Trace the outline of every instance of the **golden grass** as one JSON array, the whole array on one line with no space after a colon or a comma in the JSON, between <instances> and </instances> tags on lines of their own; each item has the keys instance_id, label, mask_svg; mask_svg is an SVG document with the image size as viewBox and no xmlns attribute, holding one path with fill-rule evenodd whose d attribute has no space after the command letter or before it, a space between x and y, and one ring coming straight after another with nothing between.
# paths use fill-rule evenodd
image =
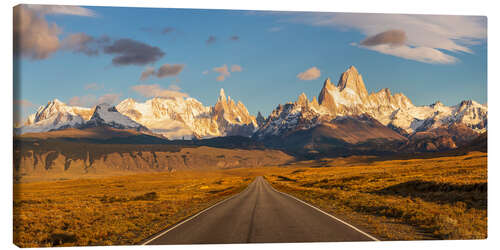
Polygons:
<instances>
[{"instance_id":1,"label":"golden grass","mask_svg":"<svg viewBox=\"0 0 500 250\"><path fill-rule=\"evenodd\" d=\"M86 179L61 181L15 184L14 189L14 243L21 247L106 245L135 244L157 232L224 198L240 191L254 179L237 171L182 171L171 173L165 173L145 174L97 179Z\"/></svg>"},{"instance_id":2,"label":"golden grass","mask_svg":"<svg viewBox=\"0 0 500 250\"><path fill-rule=\"evenodd\" d=\"M155 233L229 196L239 192L251 182L255 176L265 176L275 188L293 195L348 221L382 240L451 239L483 239L487 237L486 185L487 181L487 153L473 152L466 155L423 159L395 160L379 161L375 158L362 156L299 162L277 167L244 168L224 170L196 171L187 170L168 173L153 173L101 178L14 184L14 242L20 247L54 246L58 245L71 246L136 244Z\"/></svg>"},{"instance_id":3,"label":"golden grass","mask_svg":"<svg viewBox=\"0 0 500 250\"><path fill-rule=\"evenodd\" d=\"M266 175L267 179L278 189L291 194L355 224L381 239L390 240L445 239L483 239L487 237L487 211L486 207L487 195L487 153L473 152L463 156L445 157L422 159L376 161L367 157L353 157L346 159L325 159L321 161L300 162Z\"/></svg>"}]
</instances>

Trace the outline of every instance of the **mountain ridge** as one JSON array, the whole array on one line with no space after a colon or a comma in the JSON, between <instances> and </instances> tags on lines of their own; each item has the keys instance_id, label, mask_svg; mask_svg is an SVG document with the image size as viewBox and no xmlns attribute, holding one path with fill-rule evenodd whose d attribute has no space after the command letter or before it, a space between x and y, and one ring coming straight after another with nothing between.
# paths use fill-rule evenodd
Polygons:
<instances>
[{"instance_id":1,"label":"mountain ridge","mask_svg":"<svg viewBox=\"0 0 500 250\"><path fill-rule=\"evenodd\" d=\"M56 99L39 108L36 113L30 116L24 126L15 130L18 134L49 131L70 128L82 128L106 126L121 129L134 129L170 139L198 139L231 136L251 137L263 141L279 140L283 140L287 136L319 126L323 127L321 138L334 138L349 144L351 138L345 124L341 125L341 120L348 118L368 130L375 128L381 131L378 139L390 141L397 137L399 141L406 141L406 148L434 149L454 148L465 144L461 137L472 140L478 135L487 131L487 106L471 100L465 100L453 106L446 106L439 101L429 105L415 106L410 99L402 93L392 94L388 87L369 94L362 76L353 65L339 76L338 84L333 84L330 77L325 80L319 94L310 99L302 92L294 103L279 104L266 118L259 112L256 117L251 115L241 101L235 101L221 88L217 101L213 106L206 106L194 98L190 97L165 98L155 97L143 102L138 102L131 98L125 99L115 106L108 105L103 109L107 115L116 115L115 122L104 122L95 114L99 106L93 109L69 106ZM435 139L438 145L430 145L428 141L422 142L422 136L427 136L426 140ZM364 136L366 140L375 139L370 136Z\"/></svg>"}]
</instances>

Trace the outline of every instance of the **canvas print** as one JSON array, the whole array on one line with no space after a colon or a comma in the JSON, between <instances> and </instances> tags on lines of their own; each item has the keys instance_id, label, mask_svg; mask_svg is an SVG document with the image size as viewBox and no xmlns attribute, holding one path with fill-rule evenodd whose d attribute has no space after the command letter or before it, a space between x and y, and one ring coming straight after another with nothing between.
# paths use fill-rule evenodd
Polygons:
<instances>
[{"instance_id":1,"label":"canvas print","mask_svg":"<svg viewBox=\"0 0 500 250\"><path fill-rule=\"evenodd\" d=\"M474 16L223 10L37 5L13 6L14 67L13 184L13 243L20 247L125 245L326 242L420 240L486 239L487 232L487 17Z\"/></svg>"}]
</instances>

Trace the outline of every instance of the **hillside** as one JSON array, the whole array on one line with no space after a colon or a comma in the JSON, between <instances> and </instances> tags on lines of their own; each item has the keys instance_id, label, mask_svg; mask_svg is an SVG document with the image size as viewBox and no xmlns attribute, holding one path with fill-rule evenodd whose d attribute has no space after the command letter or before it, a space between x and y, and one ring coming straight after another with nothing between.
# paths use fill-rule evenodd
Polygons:
<instances>
[{"instance_id":1,"label":"hillside","mask_svg":"<svg viewBox=\"0 0 500 250\"><path fill-rule=\"evenodd\" d=\"M293 157L279 150L265 149L239 149L239 145L232 145L237 148L219 148L220 142L211 140L207 142L211 147L191 143L183 145L157 138L157 144L146 144L152 137L142 134L132 137L114 137L110 139L70 138L54 138L54 135L45 135L45 137L53 136L53 138L42 139L22 137L14 140L14 181L54 180L101 176L123 175L136 173L157 172L169 172L178 170L195 169L203 170L248 167L256 167L268 165L277 165L295 160ZM137 142L130 144L131 140Z\"/></svg>"}]
</instances>

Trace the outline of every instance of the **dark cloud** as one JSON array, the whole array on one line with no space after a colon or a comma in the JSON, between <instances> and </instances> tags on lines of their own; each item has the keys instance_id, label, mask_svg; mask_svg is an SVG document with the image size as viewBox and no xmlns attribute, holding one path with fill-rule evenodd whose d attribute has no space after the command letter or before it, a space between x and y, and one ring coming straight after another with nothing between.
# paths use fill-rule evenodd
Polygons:
<instances>
[{"instance_id":1,"label":"dark cloud","mask_svg":"<svg viewBox=\"0 0 500 250\"><path fill-rule=\"evenodd\" d=\"M231 35L230 40L237 41L241 38L240 37L235 35L233 36L232 37Z\"/></svg>"},{"instance_id":2,"label":"dark cloud","mask_svg":"<svg viewBox=\"0 0 500 250\"><path fill-rule=\"evenodd\" d=\"M215 43L216 39L216 37L211 35L211 37L210 35L206 41L206 44L210 44Z\"/></svg>"},{"instance_id":3,"label":"dark cloud","mask_svg":"<svg viewBox=\"0 0 500 250\"><path fill-rule=\"evenodd\" d=\"M152 67L148 67L141 73L140 80L143 81L149 78L149 77L154 75L155 73L155 69Z\"/></svg>"},{"instance_id":4,"label":"dark cloud","mask_svg":"<svg viewBox=\"0 0 500 250\"><path fill-rule=\"evenodd\" d=\"M69 35L65 38L64 39L62 43L64 49L72 50L76 53L83 53L89 56L92 56L100 54L99 53L98 49L93 46L94 41L96 40L94 38L84 33L77 33Z\"/></svg>"},{"instance_id":5,"label":"dark cloud","mask_svg":"<svg viewBox=\"0 0 500 250\"><path fill-rule=\"evenodd\" d=\"M67 49L62 41L57 37L62 33L62 29L55 23L49 23L44 16L49 15L71 15L92 17L97 15L92 11L85 8L74 6L44 5L19 5L14 8L13 23L13 35L14 55L27 57L36 60L46 59L52 54L62 48ZM90 54L95 54L96 50L85 46L90 42L91 38L80 33L70 35L67 42L75 51Z\"/></svg>"},{"instance_id":6,"label":"dark cloud","mask_svg":"<svg viewBox=\"0 0 500 250\"><path fill-rule=\"evenodd\" d=\"M183 70L184 66L183 64L176 64L168 65L170 64L165 64L161 66L156 70L152 67L148 67L141 73L140 80L142 81L146 80L151 76L155 76L159 78L169 77L170 76L175 76L177 75Z\"/></svg>"},{"instance_id":7,"label":"dark cloud","mask_svg":"<svg viewBox=\"0 0 500 250\"><path fill-rule=\"evenodd\" d=\"M164 56L166 54L158 47L150 46L150 45L137 41L130 39L127 38L114 41L111 45L104 47L104 53L109 54L116 55L112 60L113 64L118 66L127 65L143 65L155 62Z\"/></svg>"},{"instance_id":8,"label":"dark cloud","mask_svg":"<svg viewBox=\"0 0 500 250\"><path fill-rule=\"evenodd\" d=\"M163 78L165 77L178 75L183 69L184 67L184 65L180 64L168 65L170 64L164 64L157 70L156 75L159 78Z\"/></svg>"},{"instance_id":9,"label":"dark cloud","mask_svg":"<svg viewBox=\"0 0 500 250\"><path fill-rule=\"evenodd\" d=\"M407 40L407 37L405 31L401 30L389 30L384 32L376 34L376 35L365 38L360 44L366 46L374 46L378 45L387 44L393 46L401 46L405 44Z\"/></svg>"},{"instance_id":10,"label":"dark cloud","mask_svg":"<svg viewBox=\"0 0 500 250\"><path fill-rule=\"evenodd\" d=\"M39 60L48 58L51 54L56 52L60 47L60 42L58 36L61 32L60 28L54 23L48 23L43 15L38 14L24 5L19 5L14 8L13 21L13 41L14 53L17 57L19 55L30 58L34 60Z\"/></svg>"},{"instance_id":11,"label":"dark cloud","mask_svg":"<svg viewBox=\"0 0 500 250\"><path fill-rule=\"evenodd\" d=\"M109 44L107 43L111 42L111 38L110 37L106 35L102 35L101 37L95 39L95 42L100 45Z\"/></svg>"},{"instance_id":12,"label":"dark cloud","mask_svg":"<svg viewBox=\"0 0 500 250\"><path fill-rule=\"evenodd\" d=\"M100 50L102 50L105 45L109 45L111 39L106 35L96 38L88 35L84 33L75 33L69 35L63 39L62 44L62 48L68 50L72 51L75 53L82 53L88 56L94 56L98 55Z\"/></svg>"}]
</instances>

